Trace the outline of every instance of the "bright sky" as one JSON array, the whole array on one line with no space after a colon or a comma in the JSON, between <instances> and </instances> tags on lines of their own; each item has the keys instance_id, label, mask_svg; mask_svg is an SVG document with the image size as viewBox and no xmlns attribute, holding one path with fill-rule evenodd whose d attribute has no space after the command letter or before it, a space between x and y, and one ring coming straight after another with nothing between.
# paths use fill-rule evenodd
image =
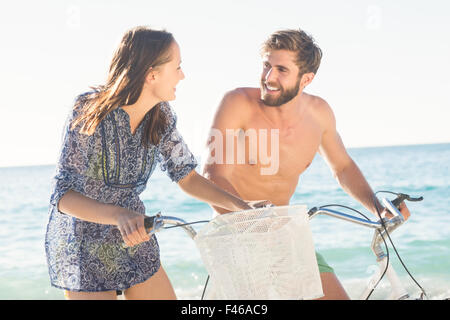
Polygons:
<instances>
[{"instance_id":1,"label":"bright sky","mask_svg":"<svg viewBox=\"0 0 450 320\"><path fill-rule=\"evenodd\" d=\"M0 37L2 44L0 55L1 78L0 127L1 166L37 165L55 163L59 152L62 126L75 96L87 90L89 86L103 84L113 51L125 31L139 24L171 31L181 47L182 65L186 78L177 87L177 100L171 103L178 114L178 127L194 153L201 155L213 113L224 93L236 87L258 86L261 69L259 46L270 33L282 28L301 28L313 35L324 53L322 63L315 79L306 91L326 99L335 112L338 129L347 147L450 142L450 62L449 23L450 1L405 1L354 0L344 1L243 0L117 1L74 0L20 1L2 3L0 11Z\"/></svg>"}]
</instances>

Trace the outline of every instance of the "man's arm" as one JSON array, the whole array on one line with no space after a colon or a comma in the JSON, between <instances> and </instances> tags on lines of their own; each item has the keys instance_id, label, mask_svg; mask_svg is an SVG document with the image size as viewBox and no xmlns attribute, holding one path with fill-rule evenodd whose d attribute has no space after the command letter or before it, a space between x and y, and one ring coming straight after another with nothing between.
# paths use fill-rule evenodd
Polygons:
<instances>
[{"instance_id":1,"label":"man's arm","mask_svg":"<svg viewBox=\"0 0 450 320\"><path fill-rule=\"evenodd\" d=\"M227 147L226 140L226 129L239 129L243 127L247 103L245 94L240 89L236 89L227 93L220 103L213 120L207 142L208 153L208 157L203 170L204 177L212 181L223 189L236 196L241 197L230 182L230 178L233 172L233 164L226 164ZM220 207L212 206L215 211L220 213L230 212Z\"/></svg>"},{"instance_id":2,"label":"man's arm","mask_svg":"<svg viewBox=\"0 0 450 320\"><path fill-rule=\"evenodd\" d=\"M347 152L341 138L336 129L336 122L335 117L331 108L324 100L320 100L317 107L320 119L323 125L324 130L320 147L318 152L322 155L332 171L334 176L344 191L358 201L378 218L377 207L381 214L384 208L375 197L376 204L374 204L374 193L359 168Z\"/></svg>"}]
</instances>

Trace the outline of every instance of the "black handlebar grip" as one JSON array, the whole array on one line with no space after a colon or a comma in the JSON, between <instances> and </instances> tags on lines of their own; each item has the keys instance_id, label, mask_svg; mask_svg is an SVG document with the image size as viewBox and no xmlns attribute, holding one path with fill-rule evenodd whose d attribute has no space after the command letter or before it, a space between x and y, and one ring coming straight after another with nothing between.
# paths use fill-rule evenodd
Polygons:
<instances>
[{"instance_id":1,"label":"black handlebar grip","mask_svg":"<svg viewBox=\"0 0 450 320\"><path fill-rule=\"evenodd\" d=\"M144 218L144 226L147 233L149 233L153 228L155 217L156 216L148 216Z\"/></svg>"},{"instance_id":2,"label":"black handlebar grip","mask_svg":"<svg viewBox=\"0 0 450 320\"><path fill-rule=\"evenodd\" d=\"M413 198L409 197L408 200L411 201L415 202L418 201L422 201L423 199L423 197L421 196L417 198Z\"/></svg>"}]
</instances>

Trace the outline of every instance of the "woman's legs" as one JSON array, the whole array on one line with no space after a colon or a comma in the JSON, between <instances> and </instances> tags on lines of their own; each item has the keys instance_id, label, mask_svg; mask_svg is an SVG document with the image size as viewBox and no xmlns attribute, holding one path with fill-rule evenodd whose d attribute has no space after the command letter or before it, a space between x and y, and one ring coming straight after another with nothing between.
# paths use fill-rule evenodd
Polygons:
<instances>
[{"instance_id":1,"label":"woman's legs","mask_svg":"<svg viewBox=\"0 0 450 320\"><path fill-rule=\"evenodd\" d=\"M115 300L117 299L117 295L115 289L114 291L94 292L77 292L65 290L65 298L68 300Z\"/></svg>"},{"instance_id":2,"label":"woman's legs","mask_svg":"<svg viewBox=\"0 0 450 320\"><path fill-rule=\"evenodd\" d=\"M167 275L164 270L162 266L160 268L154 275L144 282L140 283L129 288L124 291L124 295L125 299L130 300L175 300L176 296L173 288Z\"/></svg>"},{"instance_id":3,"label":"woman's legs","mask_svg":"<svg viewBox=\"0 0 450 320\"><path fill-rule=\"evenodd\" d=\"M135 285L123 291L125 299L130 300L175 300L176 296L169 279L162 266L157 272L146 281ZM117 294L116 290L100 292L77 292L65 290L65 298L69 300L117 300Z\"/></svg>"}]
</instances>

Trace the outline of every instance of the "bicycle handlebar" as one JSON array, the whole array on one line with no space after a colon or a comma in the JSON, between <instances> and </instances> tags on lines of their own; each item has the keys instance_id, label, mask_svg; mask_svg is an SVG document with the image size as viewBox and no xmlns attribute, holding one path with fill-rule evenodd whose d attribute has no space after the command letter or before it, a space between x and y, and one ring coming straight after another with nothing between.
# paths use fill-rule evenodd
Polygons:
<instances>
[{"instance_id":1,"label":"bicycle handlebar","mask_svg":"<svg viewBox=\"0 0 450 320\"><path fill-rule=\"evenodd\" d=\"M361 225L379 230L381 234L386 231L391 232L405 221L398 208L401 202L405 200L412 201L419 201L423 200L423 197L414 198L406 194L399 193L396 199L391 201L384 197L382 201L385 206L394 216L393 218L389 219L384 218L378 221L373 221L369 219L363 219L331 209L313 207L308 213L310 219L320 214L324 214ZM182 219L176 217L162 216L160 211L155 216L146 216L144 220L144 225L147 233L152 234L156 232L166 224L169 224L183 227L190 237L194 238L196 234L195 230ZM373 243L380 241L376 233Z\"/></svg>"},{"instance_id":2,"label":"bicycle handlebar","mask_svg":"<svg viewBox=\"0 0 450 320\"><path fill-rule=\"evenodd\" d=\"M144 219L144 225L145 229L148 234L152 234L156 232L166 224L174 225L183 227L183 228L189 235L193 239L196 234L195 230L182 219L176 217L168 216L162 216L160 211L154 216L146 216Z\"/></svg>"},{"instance_id":3,"label":"bicycle handlebar","mask_svg":"<svg viewBox=\"0 0 450 320\"><path fill-rule=\"evenodd\" d=\"M389 269L389 256L385 253L381 247L381 242L386 234L388 235L405 221L399 210L400 203L405 200L412 201L421 201L424 197L419 197L415 198L405 194L398 193L396 198L391 201L386 198L381 198L386 209L394 215L391 219L382 218L378 221L373 221L368 218L364 219L327 208L319 207L312 208L308 213L310 219L320 214L324 214L375 229L372 241L371 248L380 264L385 263L386 267L376 284L380 281L386 271L391 270L388 274L389 280L396 278L396 274L392 268ZM196 235L195 230L185 221L179 218L167 216L162 216L160 211L156 215L144 217L144 225L147 233L152 234L156 232L166 224L181 226L189 235L193 240ZM398 299L410 296L397 288L397 291L402 293L398 295ZM363 296L369 299L374 287ZM394 288L395 281L392 285Z\"/></svg>"}]
</instances>

